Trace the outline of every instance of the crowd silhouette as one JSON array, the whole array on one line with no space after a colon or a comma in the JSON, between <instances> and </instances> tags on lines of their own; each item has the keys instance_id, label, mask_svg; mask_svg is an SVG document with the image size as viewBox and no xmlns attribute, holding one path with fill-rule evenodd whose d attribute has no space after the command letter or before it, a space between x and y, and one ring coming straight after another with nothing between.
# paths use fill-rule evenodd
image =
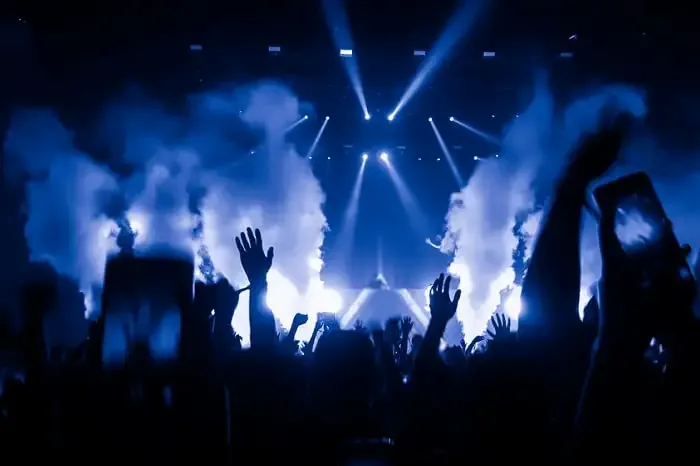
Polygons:
<instances>
[{"instance_id":1,"label":"crowd silhouette","mask_svg":"<svg viewBox=\"0 0 700 466\"><path fill-rule=\"evenodd\" d=\"M303 462L307 464L448 464L479 461L506 463L528 460L568 464L590 464L610 460L635 462L682 461L694 454L698 400L698 325L692 312L696 292L694 279L678 273L688 258L687 247L668 252L651 277L623 250L615 232L614 212L600 212L599 237L603 266L596 292L579 319L580 263L580 229L588 190L615 163L625 131L617 125L586 138L575 150L557 185L536 241L522 286L522 310L515 333L508 317L496 311L483 335L441 351L441 340L449 320L454 319L461 291L453 291L452 277L440 274L429 292L430 321L426 333L418 335L410 318L397 316L381 327L366 327L360 322L345 330L329 315L318 319L308 342L298 342L295 332L309 321L306 315L297 313L289 330L282 336L266 303L267 275L275 258L272 246L266 250L259 230L249 228L234 239L250 286L246 295L223 279L195 283L194 291L179 283L177 303L181 332L172 358L157 358L147 337L126 342L125 359L116 366L105 363L104 346L112 300L103 296L102 312L79 347L48 350L43 332L46 313L56 298L55 282L37 272L21 291L23 327L19 335L3 334L3 347L18 354L18 363L3 366L4 383L0 404L0 442L7 458L79 461L188 460L212 463L261 464L267 461ZM230 324L240 299L250 299L250 348L242 349L241 340ZM133 245L124 237L128 252L118 260L134 262Z\"/></svg>"}]
</instances>

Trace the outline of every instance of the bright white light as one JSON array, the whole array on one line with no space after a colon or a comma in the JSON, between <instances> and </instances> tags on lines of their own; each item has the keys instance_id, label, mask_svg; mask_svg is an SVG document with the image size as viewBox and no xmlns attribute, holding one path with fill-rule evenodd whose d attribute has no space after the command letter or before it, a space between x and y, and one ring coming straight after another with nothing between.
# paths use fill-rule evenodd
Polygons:
<instances>
[{"instance_id":1,"label":"bright white light","mask_svg":"<svg viewBox=\"0 0 700 466\"><path fill-rule=\"evenodd\" d=\"M310 269L316 272L320 272L322 269L324 264L323 261L320 257L310 257L307 261L308 265Z\"/></svg>"},{"instance_id":2,"label":"bright white light","mask_svg":"<svg viewBox=\"0 0 700 466\"><path fill-rule=\"evenodd\" d=\"M297 309L299 294L294 284L277 270L273 268L269 272L267 277L268 283L268 290L266 298L267 305L275 316L288 328Z\"/></svg>"},{"instance_id":3,"label":"bright white light","mask_svg":"<svg viewBox=\"0 0 700 466\"><path fill-rule=\"evenodd\" d=\"M495 154L495 158L498 158L499 156L499 154Z\"/></svg>"},{"instance_id":4,"label":"bright white light","mask_svg":"<svg viewBox=\"0 0 700 466\"><path fill-rule=\"evenodd\" d=\"M432 117L429 117L428 120L430 122L434 121L433 120Z\"/></svg>"},{"instance_id":5,"label":"bright white light","mask_svg":"<svg viewBox=\"0 0 700 466\"><path fill-rule=\"evenodd\" d=\"M393 121L395 117L395 115L393 114L389 114L387 117L388 121Z\"/></svg>"},{"instance_id":6,"label":"bright white light","mask_svg":"<svg viewBox=\"0 0 700 466\"><path fill-rule=\"evenodd\" d=\"M592 296L588 288L583 287L580 289L579 306L579 316L582 322L583 321L585 308Z\"/></svg>"},{"instance_id":7,"label":"bright white light","mask_svg":"<svg viewBox=\"0 0 700 466\"><path fill-rule=\"evenodd\" d=\"M350 49L340 49L339 52L340 56L343 57L350 57L353 55L353 51Z\"/></svg>"},{"instance_id":8,"label":"bright white light","mask_svg":"<svg viewBox=\"0 0 700 466\"><path fill-rule=\"evenodd\" d=\"M473 159L473 160L478 161L479 159L479 157L478 156L474 156Z\"/></svg>"},{"instance_id":9,"label":"bright white light","mask_svg":"<svg viewBox=\"0 0 700 466\"><path fill-rule=\"evenodd\" d=\"M515 286L510 295L507 299L504 304L504 310L507 316L513 319L517 319L520 313L521 309L521 289L519 286Z\"/></svg>"},{"instance_id":10,"label":"bright white light","mask_svg":"<svg viewBox=\"0 0 700 466\"><path fill-rule=\"evenodd\" d=\"M362 160L365 161L368 159L368 155L367 153L363 153L362 156Z\"/></svg>"},{"instance_id":11,"label":"bright white light","mask_svg":"<svg viewBox=\"0 0 700 466\"><path fill-rule=\"evenodd\" d=\"M432 284L426 288L424 293L425 299L425 306L424 308L429 314L430 310L430 293L432 288Z\"/></svg>"},{"instance_id":12,"label":"bright white light","mask_svg":"<svg viewBox=\"0 0 700 466\"><path fill-rule=\"evenodd\" d=\"M455 118L454 120L454 117L449 117L449 121L452 122L454 122Z\"/></svg>"},{"instance_id":13,"label":"bright white light","mask_svg":"<svg viewBox=\"0 0 700 466\"><path fill-rule=\"evenodd\" d=\"M371 119L371 115L368 113L367 112L364 116L365 121L366 120L370 120Z\"/></svg>"},{"instance_id":14,"label":"bright white light","mask_svg":"<svg viewBox=\"0 0 700 466\"><path fill-rule=\"evenodd\" d=\"M326 121L330 119L329 118L331 117L327 116L325 118Z\"/></svg>"},{"instance_id":15,"label":"bright white light","mask_svg":"<svg viewBox=\"0 0 700 466\"><path fill-rule=\"evenodd\" d=\"M383 162L388 163L389 159L389 154L386 152L382 152L380 155L380 160Z\"/></svg>"},{"instance_id":16,"label":"bright white light","mask_svg":"<svg viewBox=\"0 0 700 466\"><path fill-rule=\"evenodd\" d=\"M304 118L306 120L309 118L308 115L304 115L303 119Z\"/></svg>"},{"instance_id":17,"label":"bright white light","mask_svg":"<svg viewBox=\"0 0 700 466\"><path fill-rule=\"evenodd\" d=\"M132 230L136 233L136 244L142 244L146 241L148 234L148 217L141 212L137 211L132 211L127 213L126 217Z\"/></svg>"},{"instance_id":18,"label":"bright white light","mask_svg":"<svg viewBox=\"0 0 700 466\"><path fill-rule=\"evenodd\" d=\"M343 305L343 301L341 295L336 291L329 288L325 288L320 290L317 297L318 301L319 310L322 312L337 313L341 310Z\"/></svg>"}]
</instances>

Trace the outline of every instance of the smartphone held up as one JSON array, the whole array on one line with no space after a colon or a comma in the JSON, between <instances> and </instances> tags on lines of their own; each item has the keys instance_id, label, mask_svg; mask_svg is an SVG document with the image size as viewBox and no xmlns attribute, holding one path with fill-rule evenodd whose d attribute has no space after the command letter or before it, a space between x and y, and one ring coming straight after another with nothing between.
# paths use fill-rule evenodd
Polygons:
<instances>
[{"instance_id":1,"label":"smartphone held up","mask_svg":"<svg viewBox=\"0 0 700 466\"><path fill-rule=\"evenodd\" d=\"M643 172L636 172L596 188L593 194L600 214L614 218L616 235L624 252L630 261L642 272L644 277L648 279L674 269L678 270L678 278L693 280L692 274L687 263L673 264L669 262L678 259L681 247L667 215L648 175Z\"/></svg>"}]
</instances>

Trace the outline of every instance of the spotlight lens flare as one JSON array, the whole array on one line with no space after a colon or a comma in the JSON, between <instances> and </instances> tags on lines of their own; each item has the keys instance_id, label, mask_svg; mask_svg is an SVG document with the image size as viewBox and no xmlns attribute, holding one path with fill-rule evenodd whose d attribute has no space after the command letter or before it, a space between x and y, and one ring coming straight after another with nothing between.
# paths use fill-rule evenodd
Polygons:
<instances>
[{"instance_id":1,"label":"spotlight lens flare","mask_svg":"<svg viewBox=\"0 0 700 466\"><path fill-rule=\"evenodd\" d=\"M428 121L432 123L433 120L431 116L430 118L429 116Z\"/></svg>"},{"instance_id":2,"label":"spotlight lens flare","mask_svg":"<svg viewBox=\"0 0 700 466\"><path fill-rule=\"evenodd\" d=\"M364 115L364 119L366 120L370 120L371 119L371 115L367 113L367 114Z\"/></svg>"},{"instance_id":3,"label":"spotlight lens flare","mask_svg":"<svg viewBox=\"0 0 700 466\"><path fill-rule=\"evenodd\" d=\"M390 114L387 116L387 120L389 121L393 121L395 116L396 115Z\"/></svg>"},{"instance_id":4,"label":"spotlight lens flare","mask_svg":"<svg viewBox=\"0 0 700 466\"><path fill-rule=\"evenodd\" d=\"M307 120L309 118L308 115L304 115L303 119Z\"/></svg>"},{"instance_id":5,"label":"spotlight lens flare","mask_svg":"<svg viewBox=\"0 0 700 466\"><path fill-rule=\"evenodd\" d=\"M328 117L327 115L325 118L326 121L330 119L329 115Z\"/></svg>"},{"instance_id":6,"label":"spotlight lens flare","mask_svg":"<svg viewBox=\"0 0 700 466\"><path fill-rule=\"evenodd\" d=\"M363 153L362 156L361 155L363 161L366 161L368 159L368 155L367 153Z\"/></svg>"},{"instance_id":7,"label":"spotlight lens flare","mask_svg":"<svg viewBox=\"0 0 700 466\"><path fill-rule=\"evenodd\" d=\"M387 152L383 152L379 154L381 155L379 156L381 161L387 163L389 160L389 155Z\"/></svg>"},{"instance_id":8,"label":"spotlight lens flare","mask_svg":"<svg viewBox=\"0 0 700 466\"><path fill-rule=\"evenodd\" d=\"M455 120L454 117L449 117L449 121L452 122L456 121Z\"/></svg>"}]
</instances>

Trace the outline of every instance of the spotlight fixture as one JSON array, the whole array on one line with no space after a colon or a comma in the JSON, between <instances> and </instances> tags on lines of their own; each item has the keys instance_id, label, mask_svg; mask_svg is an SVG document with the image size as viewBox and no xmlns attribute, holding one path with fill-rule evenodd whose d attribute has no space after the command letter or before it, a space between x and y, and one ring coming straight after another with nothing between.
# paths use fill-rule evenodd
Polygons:
<instances>
[{"instance_id":1,"label":"spotlight fixture","mask_svg":"<svg viewBox=\"0 0 700 466\"><path fill-rule=\"evenodd\" d=\"M432 123L433 120L431 116L430 118L429 116L428 121Z\"/></svg>"},{"instance_id":2,"label":"spotlight fixture","mask_svg":"<svg viewBox=\"0 0 700 466\"><path fill-rule=\"evenodd\" d=\"M390 114L387 116L387 120L389 121L393 121L395 116L394 114Z\"/></svg>"},{"instance_id":3,"label":"spotlight fixture","mask_svg":"<svg viewBox=\"0 0 700 466\"><path fill-rule=\"evenodd\" d=\"M473 159L474 161L478 161L479 159L479 157L478 156L474 156Z\"/></svg>"},{"instance_id":4,"label":"spotlight fixture","mask_svg":"<svg viewBox=\"0 0 700 466\"><path fill-rule=\"evenodd\" d=\"M452 122L456 121L455 120L454 117L450 116L452 117L449 117L449 121Z\"/></svg>"},{"instance_id":5,"label":"spotlight fixture","mask_svg":"<svg viewBox=\"0 0 700 466\"><path fill-rule=\"evenodd\" d=\"M367 153L363 153L362 156L361 155L363 161L366 161L368 159L368 155Z\"/></svg>"},{"instance_id":6,"label":"spotlight fixture","mask_svg":"<svg viewBox=\"0 0 700 466\"><path fill-rule=\"evenodd\" d=\"M325 119L327 121L331 118L328 116L326 116Z\"/></svg>"},{"instance_id":7,"label":"spotlight fixture","mask_svg":"<svg viewBox=\"0 0 700 466\"><path fill-rule=\"evenodd\" d=\"M308 115L304 115L303 119L307 120L309 118Z\"/></svg>"},{"instance_id":8,"label":"spotlight fixture","mask_svg":"<svg viewBox=\"0 0 700 466\"><path fill-rule=\"evenodd\" d=\"M389 161L389 156L387 152L383 152L379 154L381 155L379 156L381 161L385 162L385 163Z\"/></svg>"},{"instance_id":9,"label":"spotlight fixture","mask_svg":"<svg viewBox=\"0 0 700 466\"><path fill-rule=\"evenodd\" d=\"M368 113L367 112L364 116L365 121L366 120L370 120L371 119L371 115Z\"/></svg>"}]
</instances>

